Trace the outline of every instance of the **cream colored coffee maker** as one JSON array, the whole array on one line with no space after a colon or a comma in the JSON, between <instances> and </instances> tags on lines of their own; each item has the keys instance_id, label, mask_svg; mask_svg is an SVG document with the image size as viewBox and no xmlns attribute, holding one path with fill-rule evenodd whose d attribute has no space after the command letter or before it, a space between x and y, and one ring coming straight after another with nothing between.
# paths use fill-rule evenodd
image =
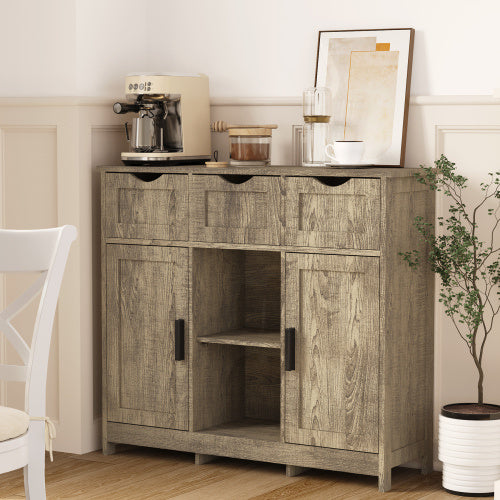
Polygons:
<instances>
[{"instance_id":1,"label":"cream colored coffee maker","mask_svg":"<svg viewBox=\"0 0 500 500\"><path fill-rule=\"evenodd\" d=\"M126 76L126 103L116 102L113 107L116 114L138 113L131 123L125 123L125 130L130 146L130 151L120 153L124 165L161 165L202 164L211 158L210 115L208 77L202 74L188 75L166 74L137 74Z\"/></svg>"}]
</instances>

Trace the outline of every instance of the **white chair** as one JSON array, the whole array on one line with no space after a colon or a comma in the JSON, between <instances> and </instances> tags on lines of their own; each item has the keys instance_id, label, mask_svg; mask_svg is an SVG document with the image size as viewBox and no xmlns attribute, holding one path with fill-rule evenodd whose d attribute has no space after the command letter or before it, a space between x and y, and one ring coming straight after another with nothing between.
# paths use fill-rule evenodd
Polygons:
<instances>
[{"instance_id":1,"label":"white chair","mask_svg":"<svg viewBox=\"0 0 500 500\"><path fill-rule=\"evenodd\" d=\"M46 381L51 335L59 292L70 247L77 234L76 227L67 225L59 228L39 230L0 230L0 273L27 272L41 272L40 276L24 293L0 313L0 329L21 358L23 365L0 365L0 379L11 381L25 381L25 412L5 407L0 407L0 474L24 467L24 479L26 498L33 500L45 499L45 427L48 423L45 416L46 400ZM41 292L30 348L9 321L30 303Z\"/></svg>"}]
</instances>

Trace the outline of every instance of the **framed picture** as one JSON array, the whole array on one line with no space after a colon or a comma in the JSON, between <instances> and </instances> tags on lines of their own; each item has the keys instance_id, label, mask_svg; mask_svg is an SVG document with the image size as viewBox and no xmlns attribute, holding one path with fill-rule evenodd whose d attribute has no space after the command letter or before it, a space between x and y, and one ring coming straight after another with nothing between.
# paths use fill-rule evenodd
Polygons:
<instances>
[{"instance_id":1,"label":"framed picture","mask_svg":"<svg viewBox=\"0 0 500 500\"><path fill-rule=\"evenodd\" d=\"M315 86L331 88L333 104L329 140L364 141L365 145L364 162L375 165L402 167L404 163L414 34L414 29L398 29L319 31Z\"/></svg>"}]
</instances>

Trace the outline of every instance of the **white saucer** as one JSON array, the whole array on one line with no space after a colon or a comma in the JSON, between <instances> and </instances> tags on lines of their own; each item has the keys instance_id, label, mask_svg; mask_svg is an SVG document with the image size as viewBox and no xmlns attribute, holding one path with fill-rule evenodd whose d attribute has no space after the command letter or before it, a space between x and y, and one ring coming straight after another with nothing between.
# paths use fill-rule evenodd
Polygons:
<instances>
[{"instance_id":1,"label":"white saucer","mask_svg":"<svg viewBox=\"0 0 500 500\"><path fill-rule=\"evenodd\" d=\"M333 160L331 161L326 163L327 168L328 167L349 167L370 166L376 166L373 162L367 161L363 161L363 160L355 164L347 164L338 162L338 161Z\"/></svg>"}]
</instances>

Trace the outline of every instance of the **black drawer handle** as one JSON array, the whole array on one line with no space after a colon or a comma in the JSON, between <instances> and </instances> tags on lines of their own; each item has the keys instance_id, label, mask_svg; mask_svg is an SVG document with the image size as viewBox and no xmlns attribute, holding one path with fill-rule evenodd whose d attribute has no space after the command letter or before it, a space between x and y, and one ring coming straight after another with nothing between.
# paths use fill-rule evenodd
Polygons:
<instances>
[{"instance_id":1,"label":"black drawer handle","mask_svg":"<svg viewBox=\"0 0 500 500\"><path fill-rule=\"evenodd\" d=\"M184 319L176 319L175 322L175 360L178 361L184 360L185 356L185 324Z\"/></svg>"},{"instance_id":2,"label":"black drawer handle","mask_svg":"<svg viewBox=\"0 0 500 500\"><path fill-rule=\"evenodd\" d=\"M162 173L157 173L143 172L137 173L139 172L135 172L131 174L133 175L144 182L150 182L154 181L163 175Z\"/></svg>"},{"instance_id":3,"label":"black drawer handle","mask_svg":"<svg viewBox=\"0 0 500 500\"><path fill-rule=\"evenodd\" d=\"M291 371L295 370L295 328L286 328L285 331L285 371Z\"/></svg>"},{"instance_id":4,"label":"black drawer handle","mask_svg":"<svg viewBox=\"0 0 500 500\"><path fill-rule=\"evenodd\" d=\"M232 184L242 184L246 182L252 178L253 177L252 175L226 174L220 174L219 177Z\"/></svg>"},{"instance_id":5,"label":"black drawer handle","mask_svg":"<svg viewBox=\"0 0 500 500\"><path fill-rule=\"evenodd\" d=\"M340 186L346 183L352 179L349 177L341 177L319 176L315 176L314 179L315 179L322 184L331 187Z\"/></svg>"}]
</instances>

